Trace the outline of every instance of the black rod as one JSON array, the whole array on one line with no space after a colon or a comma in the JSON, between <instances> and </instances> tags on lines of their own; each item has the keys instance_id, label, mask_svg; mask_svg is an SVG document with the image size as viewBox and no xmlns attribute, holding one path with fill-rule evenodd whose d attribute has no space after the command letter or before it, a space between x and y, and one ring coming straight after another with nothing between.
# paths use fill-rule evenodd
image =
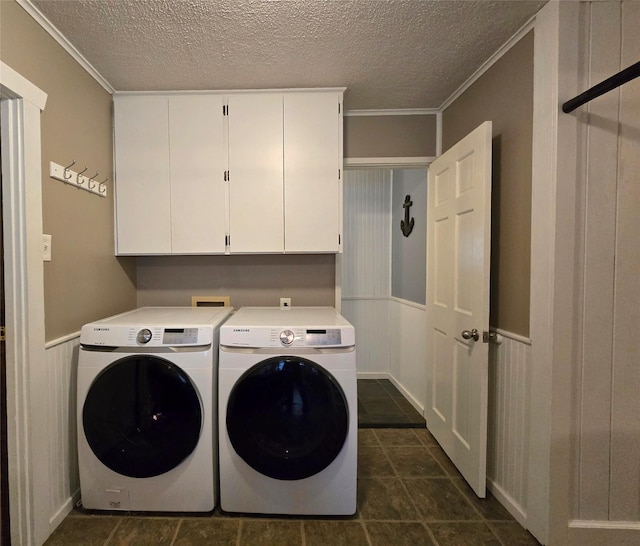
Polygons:
<instances>
[{"instance_id":1,"label":"black rod","mask_svg":"<svg viewBox=\"0 0 640 546\"><path fill-rule=\"evenodd\" d=\"M580 106L605 93L614 89L619 86L640 76L640 61L596 85L574 98L564 103L562 107L563 112L568 113L574 110Z\"/></svg>"}]
</instances>

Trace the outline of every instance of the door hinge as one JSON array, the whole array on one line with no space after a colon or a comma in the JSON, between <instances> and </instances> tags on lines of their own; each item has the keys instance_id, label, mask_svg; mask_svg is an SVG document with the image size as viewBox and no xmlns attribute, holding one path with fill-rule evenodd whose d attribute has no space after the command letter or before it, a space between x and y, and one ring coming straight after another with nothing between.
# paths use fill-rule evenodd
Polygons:
<instances>
[{"instance_id":1,"label":"door hinge","mask_svg":"<svg viewBox=\"0 0 640 546\"><path fill-rule=\"evenodd\" d=\"M341 180L341 169L338 169L338 180Z\"/></svg>"},{"instance_id":2,"label":"door hinge","mask_svg":"<svg viewBox=\"0 0 640 546\"><path fill-rule=\"evenodd\" d=\"M223 116L228 115L228 105L223 105Z\"/></svg>"},{"instance_id":3,"label":"door hinge","mask_svg":"<svg viewBox=\"0 0 640 546\"><path fill-rule=\"evenodd\" d=\"M229 171L224 171L224 181L230 181L230 175Z\"/></svg>"},{"instance_id":4,"label":"door hinge","mask_svg":"<svg viewBox=\"0 0 640 546\"><path fill-rule=\"evenodd\" d=\"M229 246L230 244L230 237L229 235L225 235L225 246Z\"/></svg>"},{"instance_id":5,"label":"door hinge","mask_svg":"<svg viewBox=\"0 0 640 546\"><path fill-rule=\"evenodd\" d=\"M338 114L342 113L341 112L341 105L342 104L338 103Z\"/></svg>"},{"instance_id":6,"label":"door hinge","mask_svg":"<svg viewBox=\"0 0 640 546\"><path fill-rule=\"evenodd\" d=\"M4 326L0 326L0 341L5 341L6 339L6 327Z\"/></svg>"},{"instance_id":7,"label":"door hinge","mask_svg":"<svg viewBox=\"0 0 640 546\"><path fill-rule=\"evenodd\" d=\"M338 243L340 246L341 242L341 236L339 233L338 238Z\"/></svg>"}]
</instances>

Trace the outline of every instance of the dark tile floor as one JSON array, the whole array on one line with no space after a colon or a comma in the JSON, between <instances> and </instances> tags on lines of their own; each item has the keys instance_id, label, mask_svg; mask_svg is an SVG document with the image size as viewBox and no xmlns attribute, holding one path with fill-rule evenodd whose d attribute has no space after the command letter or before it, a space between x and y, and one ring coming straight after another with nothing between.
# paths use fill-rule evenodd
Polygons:
<instances>
[{"instance_id":1,"label":"dark tile floor","mask_svg":"<svg viewBox=\"0 0 640 546\"><path fill-rule=\"evenodd\" d=\"M221 513L218 509L210 516L188 517L178 515L161 517L123 514L91 515L75 510L66 518L46 542L46 546L159 545L303 546L349 545L386 546L406 545L445 546L537 546L537 541L511 517L505 509L491 496L481 500L474 495L427 430L423 428L376 428L359 430L358 479L358 508L355 516L334 518L237 516Z\"/></svg>"},{"instance_id":2,"label":"dark tile floor","mask_svg":"<svg viewBox=\"0 0 640 546\"><path fill-rule=\"evenodd\" d=\"M443 546L535 546L539 543L510 516L500 503L490 496L486 500L477 498L427 430L424 419L388 380L358 380L358 500L356 516L334 518L241 516L224 514L217 508L212 515L187 517L183 515L156 516L137 514L88 514L78 508L72 511L48 540L46 546L178 545L289 546L363 545L372 546L408 545Z\"/></svg>"},{"instance_id":3,"label":"dark tile floor","mask_svg":"<svg viewBox=\"0 0 640 546\"><path fill-rule=\"evenodd\" d=\"M424 419L388 379L358 379L358 422L359 428L424 428L426 424Z\"/></svg>"}]
</instances>

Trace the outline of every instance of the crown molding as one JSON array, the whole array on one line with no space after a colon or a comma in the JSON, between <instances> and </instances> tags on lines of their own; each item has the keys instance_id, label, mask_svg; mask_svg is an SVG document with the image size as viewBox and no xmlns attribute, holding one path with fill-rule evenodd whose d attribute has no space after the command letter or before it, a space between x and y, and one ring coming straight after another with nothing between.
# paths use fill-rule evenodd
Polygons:
<instances>
[{"instance_id":1,"label":"crown molding","mask_svg":"<svg viewBox=\"0 0 640 546\"><path fill-rule=\"evenodd\" d=\"M15 0L47 33L59 44L67 51L67 53L83 67L89 75L93 77L108 93L112 94L116 91L109 83L73 45L44 15L40 10L32 4L31 0Z\"/></svg>"},{"instance_id":2,"label":"crown molding","mask_svg":"<svg viewBox=\"0 0 640 546\"><path fill-rule=\"evenodd\" d=\"M530 31L534 29L536 16L534 15L527 23L506 42L486 61L448 98L442 104L437 110L441 112L448 107L457 99L483 75L519 41Z\"/></svg>"},{"instance_id":3,"label":"crown molding","mask_svg":"<svg viewBox=\"0 0 640 546\"><path fill-rule=\"evenodd\" d=\"M414 115L436 115L439 113L439 109L427 108L418 108L416 109L381 109L359 110L346 110L343 116L391 116Z\"/></svg>"}]
</instances>

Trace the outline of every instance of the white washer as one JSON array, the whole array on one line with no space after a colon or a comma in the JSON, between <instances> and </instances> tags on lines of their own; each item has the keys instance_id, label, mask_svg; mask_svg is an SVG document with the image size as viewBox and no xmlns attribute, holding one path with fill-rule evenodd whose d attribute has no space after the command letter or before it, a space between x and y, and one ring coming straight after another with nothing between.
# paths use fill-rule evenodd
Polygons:
<instances>
[{"instance_id":1,"label":"white washer","mask_svg":"<svg viewBox=\"0 0 640 546\"><path fill-rule=\"evenodd\" d=\"M207 512L214 509L217 500L216 451L217 393L216 378L219 326L232 312L231 307L146 307L85 325L81 330L77 386L78 459L83 507L93 509L174 512Z\"/></svg>"},{"instance_id":2,"label":"white washer","mask_svg":"<svg viewBox=\"0 0 640 546\"><path fill-rule=\"evenodd\" d=\"M279 308L246 307L241 309L222 326L220 336L219 387L219 416L220 506L224 511L273 514L350 515L356 513L357 439L357 391L355 337L354 327L331 307L295 307L283 310Z\"/></svg>"}]
</instances>

